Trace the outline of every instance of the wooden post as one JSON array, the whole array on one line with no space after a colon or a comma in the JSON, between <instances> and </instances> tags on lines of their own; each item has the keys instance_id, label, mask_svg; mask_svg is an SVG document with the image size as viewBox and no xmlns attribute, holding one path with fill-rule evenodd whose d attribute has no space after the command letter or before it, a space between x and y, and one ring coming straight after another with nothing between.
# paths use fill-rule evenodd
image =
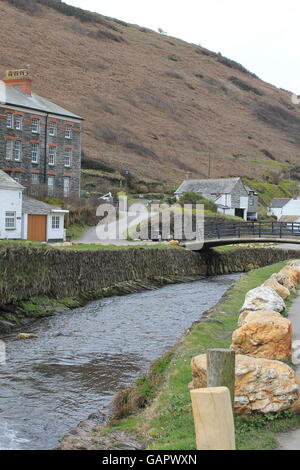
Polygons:
<instances>
[{"instance_id":1,"label":"wooden post","mask_svg":"<svg viewBox=\"0 0 300 470\"><path fill-rule=\"evenodd\" d=\"M192 406L195 426L197 450L235 450L235 441L234 422L232 409L229 390L225 387L213 387L215 388L196 389L191 391Z\"/></svg>"},{"instance_id":2,"label":"wooden post","mask_svg":"<svg viewBox=\"0 0 300 470\"><path fill-rule=\"evenodd\" d=\"M207 352L207 387L226 387L229 389L233 410L234 408L235 384L235 351L228 349L209 349Z\"/></svg>"}]
</instances>

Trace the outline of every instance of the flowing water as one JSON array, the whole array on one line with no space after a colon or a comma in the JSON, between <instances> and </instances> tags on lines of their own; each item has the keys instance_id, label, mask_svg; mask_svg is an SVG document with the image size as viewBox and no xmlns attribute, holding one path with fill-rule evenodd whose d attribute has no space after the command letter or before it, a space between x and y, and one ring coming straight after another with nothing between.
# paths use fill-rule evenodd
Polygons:
<instances>
[{"instance_id":1,"label":"flowing water","mask_svg":"<svg viewBox=\"0 0 300 470\"><path fill-rule=\"evenodd\" d=\"M199 320L202 314L216 303L236 279L238 275L226 275L184 284L179 284L121 297L113 297L93 302L84 307L36 322L29 330L39 335L35 340L17 341L15 333L6 339L7 364L0 364L0 449L51 449L57 444L60 437L93 412L108 405L116 391L129 384L140 374L146 371L150 363L171 347L182 334L194 321Z\"/></svg>"}]
</instances>

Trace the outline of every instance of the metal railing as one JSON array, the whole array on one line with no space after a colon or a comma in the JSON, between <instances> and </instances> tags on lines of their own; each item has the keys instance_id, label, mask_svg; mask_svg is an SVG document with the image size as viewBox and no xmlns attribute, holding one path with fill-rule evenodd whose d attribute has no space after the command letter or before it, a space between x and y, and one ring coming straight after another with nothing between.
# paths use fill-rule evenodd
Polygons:
<instances>
[{"instance_id":1,"label":"metal railing","mask_svg":"<svg viewBox=\"0 0 300 470\"><path fill-rule=\"evenodd\" d=\"M285 238L285 239L296 238L300 239L300 223L296 222L266 222L262 221L260 222L244 222L238 223L234 222L216 223L208 223L204 225L204 240L221 239L250 238L272 238L276 239Z\"/></svg>"}]
</instances>

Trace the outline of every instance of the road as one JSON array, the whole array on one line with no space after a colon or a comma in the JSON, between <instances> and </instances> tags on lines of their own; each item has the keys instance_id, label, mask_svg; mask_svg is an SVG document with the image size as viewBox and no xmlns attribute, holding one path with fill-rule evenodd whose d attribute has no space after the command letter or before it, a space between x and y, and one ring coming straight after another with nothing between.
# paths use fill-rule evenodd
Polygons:
<instances>
[{"instance_id":1,"label":"road","mask_svg":"<svg viewBox=\"0 0 300 470\"><path fill-rule=\"evenodd\" d=\"M120 218L119 220L101 224L86 231L76 242L87 244L93 244L99 242L104 245L153 245L157 243L152 241L131 241L124 239L124 235L128 229L130 231L141 222L156 214L147 212L142 212L139 214L129 211L128 213L120 214Z\"/></svg>"}]
</instances>

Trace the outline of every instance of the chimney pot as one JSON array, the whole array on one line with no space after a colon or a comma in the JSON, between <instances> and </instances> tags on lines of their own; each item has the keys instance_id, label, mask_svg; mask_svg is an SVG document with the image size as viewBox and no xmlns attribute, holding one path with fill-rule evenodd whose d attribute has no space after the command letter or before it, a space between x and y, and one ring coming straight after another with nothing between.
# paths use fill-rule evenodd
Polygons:
<instances>
[{"instance_id":1,"label":"chimney pot","mask_svg":"<svg viewBox=\"0 0 300 470\"><path fill-rule=\"evenodd\" d=\"M31 75L29 70L25 69L18 69L16 70L8 70L6 71L6 75L3 79L4 83L5 81L6 86L11 86L15 87L19 89L24 93L30 96L31 96L32 88L32 80Z\"/></svg>"}]
</instances>

